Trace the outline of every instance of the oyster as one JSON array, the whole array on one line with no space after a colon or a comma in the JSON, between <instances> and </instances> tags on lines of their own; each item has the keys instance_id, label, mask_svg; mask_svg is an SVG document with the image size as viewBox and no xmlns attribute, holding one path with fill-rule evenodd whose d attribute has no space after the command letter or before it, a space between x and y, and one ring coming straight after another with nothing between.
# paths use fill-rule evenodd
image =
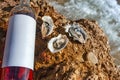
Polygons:
<instances>
[{"instance_id":1,"label":"oyster","mask_svg":"<svg viewBox=\"0 0 120 80\"><path fill-rule=\"evenodd\" d=\"M87 35L85 31L82 29L78 23L72 23L74 24L69 24L65 26L65 30L66 28L65 32L68 32L70 37L73 37L73 39L79 41L81 43L85 43L87 39Z\"/></svg>"},{"instance_id":2,"label":"oyster","mask_svg":"<svg viewBox=\"0 0 120 80\"><path fill-rule=\"evenodd\" d=\"M52 33L54 26L54 24L52 18L49 16L43 16L42 19L43 21L41 29L42 38L44 38Z\"/></svg>"},{"instance_id":3,"label":"oyster","mask_svg":"<svg viewBox=\"0 0 120 80\"><path fill-rule=\"evenodd\" d=\"M69 40L68 39L66 35L63 35L59 34L58 36L51 39L48 43L48 49L53 53L59 52L61 50L65 48L68 43Z\"/></svg>"}]
</instances>

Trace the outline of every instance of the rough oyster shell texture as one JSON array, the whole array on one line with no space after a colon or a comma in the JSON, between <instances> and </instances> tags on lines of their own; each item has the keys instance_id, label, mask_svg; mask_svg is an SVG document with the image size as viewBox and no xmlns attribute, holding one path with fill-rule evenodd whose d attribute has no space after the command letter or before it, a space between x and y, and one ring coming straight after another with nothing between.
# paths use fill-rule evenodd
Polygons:
<instances>
[{"instance_id":1,"label":"rough oyster shell texture","mask_svg":"<svg viewBox=\"0 0 120 80\"><path fill-rule=\"evenodd\" d=\"M88 80L86 79L91 80L97 79L100 80L120 80L120 73L118 69L114 63L113 64L113 60L109 53L110 53L110 49L109 47L107 38L96 22L91 20L83 19L76 21L73 22L75 22L80 24L82 28L86 31L87 35L89 36L85 44L81 44L77 43L70 38L69 37L69 42L65 48L57 54L53 54L48 50L47 45L48 41L55 36L59 35L57 34L67 35L64 30L63 26L73 21L70 21L66 19L61 15L54 10L54 8L48 5L45 0L37 0L35 3L35 0L32 0L31 2L31 6L35 9L37 17L37 31L36 38L35 59L35 63L34 80ZM9 10L13 7L12 2L14 2L17 4L15 1L16 0L9 0L11 3L6 2L9 1L7 0L5 0L5 2L1 1L0 0L0 4L6 4L5 6L1 5L0 6L2 6L0 10L0 30L4 31L2 32L0 32L0 35L3 35L6 31L7 29L5 23L7 23L8 19ZM52 34L47 37L46 39L42 39L40 28L42 24L40 21L41 18L46 15L48 15L52 17L55 27L55 28ZM87 54L91 52L95 52L93 53L96 57L97 60L98 58L98 63L92 64L89 61L89 57ZM5 36L0 36L0 44L1 42L0 49L0 56L1 54L0 61L2 58L3 49L4 43L3 38L5 38ZM92 62L94 61L90 59Z\"/></svg>"}]
</instances>

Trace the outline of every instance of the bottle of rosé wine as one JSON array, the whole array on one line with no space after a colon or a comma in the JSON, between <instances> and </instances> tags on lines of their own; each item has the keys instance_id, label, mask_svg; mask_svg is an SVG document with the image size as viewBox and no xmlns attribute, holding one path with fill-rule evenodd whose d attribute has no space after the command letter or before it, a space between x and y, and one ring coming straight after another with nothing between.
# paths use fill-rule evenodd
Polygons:
<instances>
[{"instance_id":1,"label":"bottle of ros\u00e9 wine","mask_svg":"<svg viewBox=\"0 0 120 80\"><path fill-rule=\"evenodd\" d=\"M33 80L33 76L34 60L34 55L35 41L36 25L35 15L31 7L30 6L30 0L20 0L20 4L12 9L10 13L10 17L8 26L8 30L7 32L5 46L3 60L2 65L2 69L1 80Z\"/></svg>"}]
</instances>

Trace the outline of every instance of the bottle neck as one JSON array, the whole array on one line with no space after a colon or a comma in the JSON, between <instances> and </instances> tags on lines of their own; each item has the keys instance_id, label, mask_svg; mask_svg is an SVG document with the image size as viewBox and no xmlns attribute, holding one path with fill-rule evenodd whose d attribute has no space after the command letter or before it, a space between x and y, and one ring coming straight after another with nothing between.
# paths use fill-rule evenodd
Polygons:
<instances>
[{"instance_id":1,"label":"bottle neck","mask_svg":"<svg viewBox=\"0 0 120 80\"><path fill-rule=\"evenodd\" d=\"M30 1L31 0L20 0L20 5L29 5Z\"/></svg>"}]
</instances>

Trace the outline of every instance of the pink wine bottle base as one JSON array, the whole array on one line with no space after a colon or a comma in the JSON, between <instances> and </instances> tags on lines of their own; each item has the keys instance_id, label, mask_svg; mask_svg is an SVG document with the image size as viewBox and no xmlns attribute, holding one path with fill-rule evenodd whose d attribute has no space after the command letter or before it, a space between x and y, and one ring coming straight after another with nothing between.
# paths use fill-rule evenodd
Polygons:
<instances>
[{"instance_id":1,"label":"pink wine bottle base","mask_svg":"<svg viewBox=\"0 0 120 80\"><path fill-rule=\"evenodd\" d=\"M1 79L2 68L1 69L2 63L1 59L0 62L0 77Z\"/></svg>"},{"instance_id":2,"label":"pink wine bottle base","mask_svg":"<svg viewBox=\"0 0 120 80\"><path fill-rule=\"evenodd\" d=\"M2 69L2 73L1 78L2 76L1 80L33 80L33 71L30 69L22 67L6 67Z\"/></svg>"}]
</instances>

